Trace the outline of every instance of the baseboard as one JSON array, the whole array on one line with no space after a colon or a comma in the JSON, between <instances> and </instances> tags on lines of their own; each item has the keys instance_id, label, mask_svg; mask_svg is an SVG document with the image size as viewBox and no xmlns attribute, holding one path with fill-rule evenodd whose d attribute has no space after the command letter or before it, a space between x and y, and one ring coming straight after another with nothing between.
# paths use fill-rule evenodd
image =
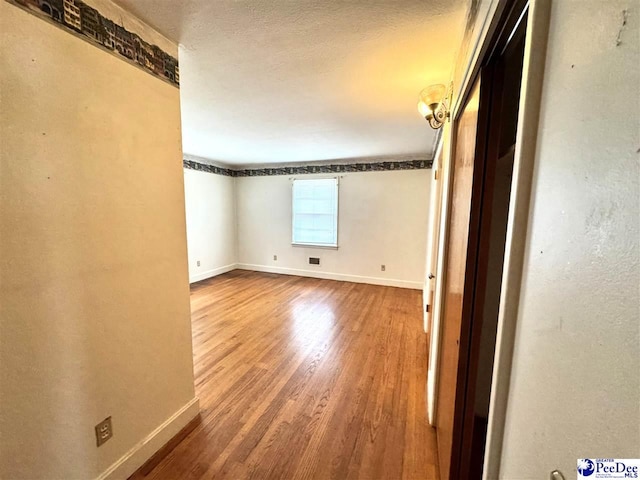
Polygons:
<instances>
[{"instance_id":1,"label":"baseboard","mask_svg":"<svg viewBox=\"0 0 640 480\"><path fill-rule=\"evenodd\" d=\"M131 475L159 450L198 415L200 410L199 405L199 399L195 397L159 426L145 438L137 444L128 452L98 477L96 480L117 480L126 479Z\"/></svg>"},{"instance_id":2,"label":"baseboard","mask_svg":"<svg viewBox=\"0 0 640 480\"><path fill-rule=\"evenodd\" d=\"M233 270L237 268L237 264L233 263L222 267L220 267L203 272L195 274L190 276L189 283L193 283L223 274Z\"/></svg>"},{"instance_id":3,"label":"baseboard","mask_svg":"<svg viewBox=\"0 0 640 480\"><path fill-rule=\"evenodd\" d=\"M317 278L359 283L387 286L420 290L424 284L420 281L416 282L396 279L392 279L377 277L370 277L312 270L295 269L262 265L248 264L238 263L235 268L244 270L248 270L271 273Z\"/></svg>"}]
</instances>

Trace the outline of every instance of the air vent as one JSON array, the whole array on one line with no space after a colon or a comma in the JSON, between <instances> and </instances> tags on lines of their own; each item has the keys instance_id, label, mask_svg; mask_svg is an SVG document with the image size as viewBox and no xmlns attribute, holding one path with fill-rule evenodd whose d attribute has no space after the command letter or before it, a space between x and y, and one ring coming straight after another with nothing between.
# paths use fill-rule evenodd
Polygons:
<instances>
[{"instance_id":1,"label":"air vent","mask_svg":"<svg viewBox=\"0 0 640 480\"><path fill-rule=\"evenodd\" d=\"M320 265L320 258L318 257L309 257L309 264L314 265Z\"/></svg>"}]
</instances>

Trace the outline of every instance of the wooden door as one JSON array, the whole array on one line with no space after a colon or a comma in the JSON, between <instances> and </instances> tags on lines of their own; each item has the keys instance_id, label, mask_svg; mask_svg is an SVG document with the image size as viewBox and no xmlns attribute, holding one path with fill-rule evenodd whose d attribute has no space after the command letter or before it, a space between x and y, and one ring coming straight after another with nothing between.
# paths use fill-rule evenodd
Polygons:
<instances>
[{"instance_id":1,"label":"wooden door","mask_svg":"<svg viewBox=\"0 0 640 480\"><path fill-rule=\"evenodd\" d=\"M469 282L472 281L475 258L474 248L477 243L472 240L477 234L476 221L472 212L472 198L480 187L481 174L476 167L477 149L481 149L482 145L477 145L477 138L482 138L478 131L480 96L480 78L478 78L465 105L464 109L454 127L454 145L452 170L453 180L451 195L448 246L445 266L443 314L437 403L438 407L436 424L441 480L457 478L457 461L451 457L459 451L455 446L459 439L454 438L456 403L460 392L456 392L459 370L459 363L465 361L461 335L463 313L470 303Z\"/></svg>"}]
</instances>

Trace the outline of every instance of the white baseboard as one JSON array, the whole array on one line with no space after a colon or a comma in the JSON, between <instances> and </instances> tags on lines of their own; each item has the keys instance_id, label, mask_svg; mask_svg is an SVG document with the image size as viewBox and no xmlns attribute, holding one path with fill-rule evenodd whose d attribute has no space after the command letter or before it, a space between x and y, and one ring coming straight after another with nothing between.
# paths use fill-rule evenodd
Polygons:
<instances>
[{"instance_id":1,"label":"white baseboard","mask_svg":"<svg viewBox=\"0 0 640 480\"><path fill-rule=\"evenodd\" d=\"M416 282L404 280L362 276L310 270L294 269L290 268L238 263L235 268L244 270L248 270L271 273L317 278L368 284L388 286L421 290L424 283L420 281Z\"/></svg>"},{"instance_id":2,"label":"white baseboard","mask_svg":"<svg viewBox=\"0 0 640 480\"><path fill-rule=\"evenodd\" d=\"M126 479L131 475L139 468L194 418L199 414L199 399L195 397L159 426L145 438L138 443L134 447L99 476L95 480L121 480Z\"/></svg>"},{"instance_id":3,"label":"white baseboard","mask_svg":"<svg viewBox=\"0 0 640 480\"><path fill-rule=\"evenodd\" d=\"M237 268L237 264L233 263L235 264L231 264L213 269L190 276L189 282L192 283L196 282L219 275L226 273L233 270Z\"/></svg>"}]
</instances>

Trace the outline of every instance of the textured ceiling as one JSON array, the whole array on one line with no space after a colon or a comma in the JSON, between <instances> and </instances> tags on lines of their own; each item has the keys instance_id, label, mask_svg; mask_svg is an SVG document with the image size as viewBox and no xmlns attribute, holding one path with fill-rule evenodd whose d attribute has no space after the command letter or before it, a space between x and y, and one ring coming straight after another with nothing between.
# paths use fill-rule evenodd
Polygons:
<instances>
[{"instance_id":1,"label":"textured ceiling","mask_svg":"<svg viewBox=\"0 0 640 480\"><path fill-rule=\"evenodd\" d=\"M462 0L346 0L342 1L292 0L180 0L119 0L120 4L180 44L181 91L183 126L183 147L185 153L235 165L296 162L336 159L364 160L376 158L431 158L435 134L416 111L417 95L422 88L433 83L446 83L450 77L455 51L460 42L466 3Z\"/></svg>"}]
</instances>

